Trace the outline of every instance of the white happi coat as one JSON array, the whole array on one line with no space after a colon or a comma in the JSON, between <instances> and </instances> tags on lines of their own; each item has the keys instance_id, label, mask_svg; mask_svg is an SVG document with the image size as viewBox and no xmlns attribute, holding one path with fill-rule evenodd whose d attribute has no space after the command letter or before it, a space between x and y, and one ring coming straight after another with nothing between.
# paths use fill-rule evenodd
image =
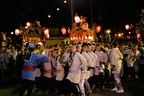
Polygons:
<instances>
[{"instance_id":1,"label":"white happi coat","mask_svg":"<svg viewBox=\"0 0 144 96\"><path fill-rule=\"evenodd\" d=\"M69 70L69 71L68 75L66 79L70 80L73 84L74 83L78 84L80 82L81 76L81 68L85 70L88 68L86 68L87 64L86 59L79 53L77 51L73 57L73 61L71 65L71 63L69 59L70 59L70 53L67 54L63 61L65 62L68 61L68 65L71 66Z\"/></svg>"},{"instance_id":2,"label":"white happi coat","mask_svg":"<svg viewBox=\"0 0 144 96\"><path fill-rule=\"evenodd\" d=\"M92 59L92 66L89 66L93 68L96 66L96 59L92 53L91 52L87 52L87 53ZM90 69L90 77L92 77L94 72L94 69Z\"/></svg>"},{"instance_id":3,"label":"white happi coat","mask_svg":"<svg viewBox=\"0 0 144 96\"><path fill-rule=\"evenodd\" d=\"M122 65L122 60L120 59L123 59L123 56L118 48L112 48L114 49L109 49L111 50L110 55L110 59L111 65L115 65L116 69L117 70L112 71L113 74L120 74L121 69Z\"/></svg>"},{"instance_id":4,"label":"white happi coat","mask_svg":"<svg viewBox=\"0 0 144 96\"><path fill-rule=\"evenodd\" d=\"M101 68L100 67L100 62L101 62L105 61L103 60L104 58L103 53L100 51L95 51L95 53L97 56L97 66L95 68L95 75L99 75L100 72L103 72Z\"/></svg>"},{"instance_id":5,"label":"white happi coat","mask_svg":"<svg viewBox=\"0 0 144 96\"><path fill-rule=\"evenodd\" d=\"M133 67L134 65L134 61L135 63L136 59L140 59L139 58L140 51L138 50L137 49L135 53L134 53L132 49L127 50L123 51L123 54L127 54L129 55L125 58L127 63L127 67ZM135 55L135 58L134 56Z\"/></svg>"},{"instance_id":6,"label":"white happi coat","mask_svg":"<svg viewBox=\"0 0 144 96\"><path fill-rule=\"evenodd\" d=\"M64 67L62 65L64 64L61 64L59 60L60 59L60 55L57 59L56 74L55 73L56 77L57 82L58 81L62 81L64 78L65 70L64 72Z\"/></svg>"},{"instance_id":7,"label":"white happi coat","mask_svg":"<svg viewBox=\"0 0 144 96\"><path fill-rule=\"evenodd\" d=\"M90 56L85 52L80 53L85 57L87 61L86 60L87 64L87 69L89 66L92 67L92 60ZM87 71L86 75L86 79L89 79L90 77L90 71Z\"/></svg>"}]
</instances>

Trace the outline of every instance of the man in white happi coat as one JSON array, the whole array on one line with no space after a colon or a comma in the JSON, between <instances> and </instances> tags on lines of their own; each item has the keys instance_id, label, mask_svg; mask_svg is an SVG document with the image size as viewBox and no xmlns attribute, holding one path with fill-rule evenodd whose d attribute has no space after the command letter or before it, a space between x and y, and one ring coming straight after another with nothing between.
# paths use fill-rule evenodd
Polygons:
<instances>
[{"instance_id":1,"label":"man in white happi coat","mask_svg":"<svg viewBox=\"0 0 144 96\"><path fill-rule=\"evenodd\" d=\"M114 48L113 48L108 51L111 51L110 54L111 52L110 56L110 60L112 72L114 74L115 84L115 88L114 88L110 91L116 91L116 93L124 93L124 90L122 86L120 78L120 74L122 62L123 56L120 51L117 47L118 46L118 42L116 41L114 41L113 44Z\"/></svg>"},{"instance_id":2,"label":"man in white happi coat","mask_svg":"<svg viewBox=\"0 0 144 96\"><path fill-rule=\"evenodd\" d=\"M75 96L79 96L78 87L77 85L80 83L81 77L81 70L86 70L86 68L87 62L85 62L85 58L83 58L83 57L80 53L76 52L76 44L73 44L71 48L71 53L66 53L68 54L64 55L64 60L63 60L64 62L68 61L69 69L68 76L66 77L67 81L67 91L71 91L73 92Z\"/></svg>"}]
</instances>

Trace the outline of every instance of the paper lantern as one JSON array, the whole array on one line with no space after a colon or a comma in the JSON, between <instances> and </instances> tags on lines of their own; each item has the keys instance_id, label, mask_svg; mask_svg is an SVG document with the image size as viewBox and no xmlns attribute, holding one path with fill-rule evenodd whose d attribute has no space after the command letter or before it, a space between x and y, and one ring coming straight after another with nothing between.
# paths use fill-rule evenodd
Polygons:
<instances>
[{"instance_id":1,"label":"paper lantern","mask_svg":"<svg viewBox=\"0 0 144 96\"><path fill-rule=\"evenodd\" d=\"M88 30L88 26L89 28L88 23L84 23L83 26L83 30Z\"/></svg>"},{"instance_id":2,"label":"paper lantern","mask_svg":"<svg viewBox=\"0 0 144 96\"><path fill-rule=\"evenodd\" d=\"M44 32L45 35L48 35L49 34L49 30L47 29L45 29Z\"/></svg>"},{"instance_id":3,"label":"paper lantern","mask_svg":"<svg viewBox=\"0 0 144 96\"><path fill-rule=\"evenodd\" d=\"M125 25L126 30L129 30L130 28L131 27L127 24L128 25Z\"/></svg>"},{"instance_id":4,"label":"paper lantern","mask_svg":"<svg viewBox=\"0 0 144 96\"><path fill-rule=\"evenodd\" d=\"M74 19L76 23L80 23L80 17L79 16L75 16Z\"/></svg>"},{"instance_id":5,"label":"paper lantern","mask_svg":"<svg viewBox=\"0 0 144 96\"><path fill-rule=\"evenodd\" d=\"M18 29L16 29L15 32L16 35L19 35L20 34L20 30Z\"/></svg>"},{"instance_id":6,"label":"paper lantern","mask_svg":"<svg viewBox=\"0 0 144 96\"><path fill-rule=\"evenodd\" d=\"M101 28L99 25L97 26L96 27L96 33L99 33Z\"/></svg>"},{"instance_id":7,"label":"paper lantern","mask_svg":"<svg viewBox=\"0 0 144 96\"><path fill-rule=\"evenodd\" d=\"M26 24L28 28L31 27L31 23L29 22L26 23Z\"/></svg>"},{"instance_id":8,"label":"paper lantern","mask_svg":"<svg viewBox=\"0 0 144 96\"><path fill-rule=\"evenodd\" d=\"M67 34L66 28L62 27L61 30L61 31L63 35Z\"/></svg>"},{"instance_id":9,"label":"paper lantern","mask_svg":"<svg viewBox=\"0 0 144 96\"><path fill-rule=\"evenodd\" d=\"M137 34L137 38L140 38L140 34Z\"/></svg>"},{"instance_id":10,"label":"paper lantern","mask_svg":"<svg viewBox=\"0 0 144 96\"><path fill-rule=\"evenodd\" d=\"M46 35L46 39L49 39L50 35L48 35L50 34Z\"/></svg>"}]
</instances>

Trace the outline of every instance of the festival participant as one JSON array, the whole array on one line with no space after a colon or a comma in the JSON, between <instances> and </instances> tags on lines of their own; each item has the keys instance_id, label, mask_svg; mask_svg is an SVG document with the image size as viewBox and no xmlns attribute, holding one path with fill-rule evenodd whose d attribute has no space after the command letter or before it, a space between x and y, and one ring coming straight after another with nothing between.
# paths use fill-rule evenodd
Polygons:
<instances>
[{"instance_id":1,"label":"festival participant","mask_svg":"<svg viewBox=\"0 0 144 96\"><path fill-rule=\"evenodd\" d=\"M34 44L31 44L27 47L29 48L29 52L27 54L26 52L24 64L22 71L22 79L23 81L22 86L20 91L19 96L23 96L25 91L27 90L25 89L28 89L27 94L29 96L33 95L32 94L33 87L35 79L34 69L35 70L37 66L38 61L39 62L46 62L48 60L48 56L40 55L39 55L35 53L33 53L35 46Z\"/></svg>"},{"instance_id":2,"label":"festival participant","mask_svg":"<svg viewBox=\"0 0 144 96\"><path fill-rule=\"evenodd\" d=\"M65 57L64 60L65 62L68 61L69 69L68 76L65 78L67 79L66 83L67 87L65 87L67 91L71 91L73 92L75 96L79 96L78 85L80 83L81 75L81 70L85 70L86 68L87 63L85 62L85 58L82 57L80 53L76 52L76 44L73 44L71 48L71 53L66 53L68 54L63 56Z\"/></svg>"},{"instance_id":3,"label":"festival participant","mask_svg":"<svg viewBox=\"0 0 144 96\"><path fill-rule=\"evenodd\" d=\"M86 70L81 70L81 79L79 85L81 92L81 96L85 96L85 91L84 84L86 77ZM81 48L82 50L81 45L81 43L79 43L77 48L77 52L79 52L81 54L82 53ZM86 62L87 62L86 58L85 61ZM86 57L83 57L83 54L82 57L84 58Z\"/></svg>"},{"instance_id":4,"label":"festival participant","mask_svg":"<svg viewBox=\"0 0 144 96\"><path fill-rule=\"evenodd\" d=\"M128 57L127 55L126 59L128 70L128 78L132 78L130 77L134 78L134 76L137 80L138 76L138 64L137 60L139 60L139 56L141 55L139 49L138 51L138 46L137 45L133 45L133 48L122 52L124 54L128 54Z\"/></svg>"},{"instance_id":5,"label":"festival participant","mask_svg":"<svg viewBox=\"0 0 144 96\"><path fill-rule=\"evenodd\" d=\"M97 56L94 55L91 50L91 44L89 42L88 45L87 53L92 59L92 67L89 67L90 71L90 77L88 81L89 81L91 89L93 87L94 83L94 76L93 78L94 74L94 67L96 67L96 64Z\"/></svg>"},{"instance_id":6,"label":"festival participant","mask_svg":"<svg viewBox=\"0 0 144 96\"><path fill-rule=\"evenodd\" d=\"M53 68L51 61L52 63L52 50L48 49L50 50L45 50L41 53L44 55L48 55L48 61L44 63L43 69L44 67L43 83L42 81L43 86L44 94L47 94L53 91L51 89L51 85L52 71L52 66Z\"/></svg>"},{"instance_id":7,"label":"festival participant","mask_svg":"<svg viewBox=\"0 0 144 96\"><path fill-rule=\"evenodd\" d=\"M55 50L54 48L52 54L54 62L53 65L54 63L53 68L54 72L53 70L55 76L54 77L55 81L54 79L52 83L54 85L56 86L54 86L56 91L55 94L62 94L62 89L61 91L62 87L62 84L63 86L62 82L64 78L64 67L61 65L64 65L64 63L60 63L60 55L58 55L59 49L55 48Z\"/></svg>"},{"instance_id":8,"label":"festival participant","mask_svg":"<svg viewBox=\"0 0 144 96\"><path fill-rule=\"evenodd\" d=\"M98 93L100 89L101 88L103 87L103 73L104 75L103 70L103 65L104 67L103 62L104 57L100 47L100 46L99 42L97 45L96 43L96 49L95 54L97 55L98 61L98 62L95 68L95 76L94 77L96 81L95 80L96 90Z\"/></svg>"},{"instance_id":9,"label":"festival participant","mask_svg":"<svg viewBox=\"0 0 144 96\"><path fill-rule=\"evenodd\" d=\"M18 53L16 49L15 50L15 46L12 46L11 48L11 52L9 52L10 60L10 65L11 71L10 72L12 73L10 73L13 79L16 77L17 70L16 69L16 60Z\"/></svg>"},{"instance_id":10,"label":"festival participant","mask_svg":"<svg viewBox=\"0 0 144 96\"><path fill-rule=\"evenodd\" d=\"M86 53L87 51L87 43L83 43L82 48L82 53L81 54L86 58L87 62L87 67L86 78L84 82L85 88L86 86L87 94L90 95L92 93L89 82L88 81L89 77L90 79L90 71L89 67L92 67L92 60L90 56Z\"/></svg>"},{"instance_id":11,"label":"festival participant","mask_svg":"<svg viewBox=\"0 0 144 96\"><path fill-rule=\"evenodd\" d=\"M118 46L118 42L116 41L114 41L113 43L113 47L115 47L109 50L111 50L110 55L110 60L112 73L114 74L115 84L115 88L111 89L111 91L116 91L116 93L124 93L124 90L122 86L120 78L120 74L122 62L123 56L120 51L117 47Z\"/></svg>"},{"instance_id":12,"label":"festival participant","mask_svg":"<svg viewBox=\"0 0 144 96\"><path fill-rule=\"evenodd\" d=\"M0 51L0 81L3 81L1 80L8 81L6 80L7 78L7 74L8 76L7 72L8 70L7 69L8 59L8 55L5 48L3 46Z\"/></svg>"}]
</instances>

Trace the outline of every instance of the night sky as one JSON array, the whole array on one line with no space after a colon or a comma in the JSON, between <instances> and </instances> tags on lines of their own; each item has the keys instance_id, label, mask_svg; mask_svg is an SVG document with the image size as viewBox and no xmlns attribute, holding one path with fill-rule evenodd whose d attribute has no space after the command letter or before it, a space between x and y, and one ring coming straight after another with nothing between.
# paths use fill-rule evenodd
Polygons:
<instances>
[{"instance_id":1,"label":"night sky","mask_svg":"<svg viewBox=\"0 0 144 96\"><path fill-rule=\"evenodd\" d=\"M67 28L67 27L71 27L71 11L70 6L71 0L67 0L67 4L64 4L64 0L0 0L0 13L1 11L0 20L0 28L1 30L9 32L14 31L14 29L19 28L20 24L24 26L27 21L33 22L32 21L36 20L40 21L42 26L50 28L51 27L60 28L63 26ZM102 16L103 21L103 30L108 29L108 28L112 30L113 30L115 24L116 27L115 27L117 31L121 31L121 26L125 26L124 24L134 23L139 22L140 18L141 10L144 8L141 1L136 0L134 1L129 0L125 1L121 0L92 0L93 2L93 22L97 24L101 24L99 17ZM82 15L87 18L87 20L90 25L91 19L91 14L90 7L91 9L90 0L74 0L74 13L79 13L77 14ZM60 11L55 10L60 7ZM51 15L51 18L48 18L48 15Z\"/></svg>"}]
</instances>

